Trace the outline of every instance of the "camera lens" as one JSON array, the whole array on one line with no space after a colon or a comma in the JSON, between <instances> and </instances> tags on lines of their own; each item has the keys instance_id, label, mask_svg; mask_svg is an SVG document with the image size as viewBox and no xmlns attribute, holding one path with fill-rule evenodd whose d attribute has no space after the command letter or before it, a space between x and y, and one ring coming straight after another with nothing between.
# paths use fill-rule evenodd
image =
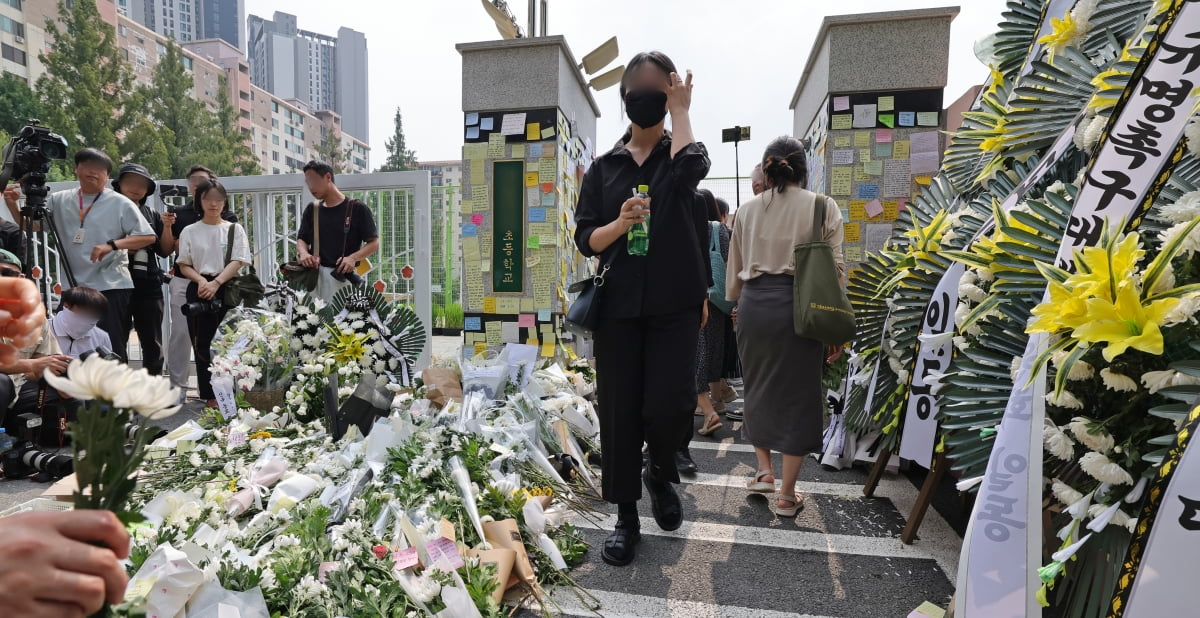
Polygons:
<instances>
[{"instance_id":1,"label":"camera lens","mask_svg":"<svg viewBox=\"0 0 1200 618\"><path fill-rule=\"evenodd\" d=\"M73 460L70 456L54 454L30 445L21 455L20 460L27 466L37 471L46 473L56 478L65 477L73 472Z\"/></svg>"}]
</instances>

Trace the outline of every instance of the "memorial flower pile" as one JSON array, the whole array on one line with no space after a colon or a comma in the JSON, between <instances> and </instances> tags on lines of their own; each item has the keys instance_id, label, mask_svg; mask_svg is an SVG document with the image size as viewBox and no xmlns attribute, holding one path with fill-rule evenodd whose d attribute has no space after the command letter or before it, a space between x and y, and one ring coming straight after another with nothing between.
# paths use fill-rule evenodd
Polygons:
<instances>
[{"instance_id":1,"label":"memorial flower pile","mask_svg":"<svg viewBox=\"0 0 1200 618\"><path fill-rule=\"evenodd\" d=\"M293 336L292 328L284 316L274 312L256 309L238 308L228 314L212 344L213 359L212 366L212 378L229 380L236 389L244 391L258 390L267 391L283 389L290 384L295 370L297 341Z\"/></svg>"},{"instance_id":2,"label":"memorial flower pile","mask_svg":"<svg viewBox=\"0 0 1200 618\"><path fill-rule=\"evenodd\" d=\"M492 400L477 392L437 410L419 389L394 395L389 416L379 418L365 436L353 426L345 436L331 436L323 420L307 421L286 413L243 409L226 425L205 427L191 422L151 445L132 506L148 522L135 533L126 603L116 609L119 615L173 615L214 597L285 616L393 615L498 616L507 614L501 603L526 600L551 611L550 591L561 586L581 594L570 579L569 568L582 561L588 547L566 517L573 508L587 511L593 473L586 463L597 433L594 410L580 392L589 392L591 382L575 382L559 365L547 364L530 373L528 381L504 389L515 394Z\"/></svg>"}]
</instances>

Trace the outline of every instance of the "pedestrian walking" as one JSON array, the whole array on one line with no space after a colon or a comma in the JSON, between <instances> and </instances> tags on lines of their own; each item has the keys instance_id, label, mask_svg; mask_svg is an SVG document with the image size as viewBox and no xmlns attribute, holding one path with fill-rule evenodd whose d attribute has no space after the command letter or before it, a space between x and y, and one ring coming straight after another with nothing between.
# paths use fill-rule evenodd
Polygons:
<instances>
[{"instance_id":1,"label":"pedestrian walking","mask_svg":"<svg viewBox=\"0 0 1200 618\"><path fill-rule=\"evenodd\" d=\"M638 53L628 64L619 89L632 125L616 146L598 158L584 177L577 206L575 243L586 257L599 255L606 282L597 295L601 317L595 331L595 352L603 466L603 498L619 507L615 531L606 539L601 556L609 564L623 566L632 562L641 535L637 507L643 483L649 493L656 522L664 530L676 530L682 523L682 506L673 484L680 482L674 458L687 432L691 431L695 402L694 350L707 313L707 289L712 278L707 254L707 217L696 199L697 185L711 166L705 148L695 140L689 114L693 87L691 73L681 77L670 58L660 52ZM641 452L645 442L650 460L643 471ZM665 131L666 114L671 113L673 133Z\"/></svg>"},{"instance_id":2,"label":"pedestrian walking","mask_svg":"<svg viewBox=\"0 0 1200 618\"><path fill-rule=\"evenodd\" d=\"M811 238L816 200L828 200L824 219L824 239L832 247L844 286L843 230L841 212L832 199L806 190L807 172L804 148L796 138L779 137L767 146L762 163L767 189L740 207L731 242L727 273L727 298L738 301L738 343L745 379L745 417L742 436L754 446L759 469L746 487L752 492L775 493L772 451L783 453L783 482L774 507L779 516L794 517L803 506L794 491L804 456L821 450L824 401L821 378L827 350L820 342L795 335L793 316L793 279L807 274L795 272L794 246Z\"/></svg>"}]
</instances>

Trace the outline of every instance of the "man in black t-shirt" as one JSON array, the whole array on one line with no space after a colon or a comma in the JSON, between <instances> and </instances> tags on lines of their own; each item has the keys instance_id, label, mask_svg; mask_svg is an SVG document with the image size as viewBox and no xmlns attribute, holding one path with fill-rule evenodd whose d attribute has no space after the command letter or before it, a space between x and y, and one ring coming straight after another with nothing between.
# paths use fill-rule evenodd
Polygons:
<instances>
[{"instance_id":1,"label":"man in black t-shirt","mask_svg":"<svg viewBox=\"0 0 1200 618\"><path fill-rule=\"evenodd\" d=\"M186 302L186 292L189 282L176 270L169 284L171 328L166 357L167 367L173 385L186 392L189 383L192 346L186 318L181 309ZM202 213L193 200L180 208L170 210L162 215L163 229L160 244L167 254L174 253L178 247L178 240L184 228L202 219ZM187 177L189 192L193 197L200 185L217 178L209 169L197 164L190 169ZM226 221L237 222L237 216L227 210L222 216Z\"/></svg>"},{"instance_id":2,"label":"man in black t-shirt","mask_svg":"<svg viewBox=\"0 0 1200 618\"><path fill-rule=\"evenodd\" d=\"M318 201L306 208L302 216L298 233L297 249L300 261L305 267L321 269L316 295L328 303L340 288L350 284L349 274L358 270L361 275L369 265L365 261L379 250L378 231L372 214L366 204L347 197L335 186L332 167L326 162L311 161L303 168L308 189ZM314 229L314 206L318 207L316 218L319 229Z\"/></svg>"}]
</instances>

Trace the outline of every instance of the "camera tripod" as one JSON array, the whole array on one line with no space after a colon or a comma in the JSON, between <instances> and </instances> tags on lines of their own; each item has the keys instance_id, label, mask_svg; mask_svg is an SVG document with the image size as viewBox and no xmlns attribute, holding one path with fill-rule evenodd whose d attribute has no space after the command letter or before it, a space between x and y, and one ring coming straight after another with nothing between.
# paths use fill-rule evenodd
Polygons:
<instances>
[{"instance_id":1,"label":"camera tripod","mask_svg":"<svg viewBox=\"0 0 1200 618\"><path fill-rule=\"evenodd\" d=\"M34 249L35 239L40 246L47 246L46 239L52 237L59 256L59 262L70 288L76 287L76 281L62 242L52 213L45 204L48 191L45 174L38 172L30 172L20 179L20 183L25 199L25 205L21 208L22 228L26 241L25 254L22 258L23 271L27 278L32 278L35 253ZM43 293L47 300L50 296L48 287ZM46 302L48 310L50 304Z\"/></svg>"}]
</instances>

